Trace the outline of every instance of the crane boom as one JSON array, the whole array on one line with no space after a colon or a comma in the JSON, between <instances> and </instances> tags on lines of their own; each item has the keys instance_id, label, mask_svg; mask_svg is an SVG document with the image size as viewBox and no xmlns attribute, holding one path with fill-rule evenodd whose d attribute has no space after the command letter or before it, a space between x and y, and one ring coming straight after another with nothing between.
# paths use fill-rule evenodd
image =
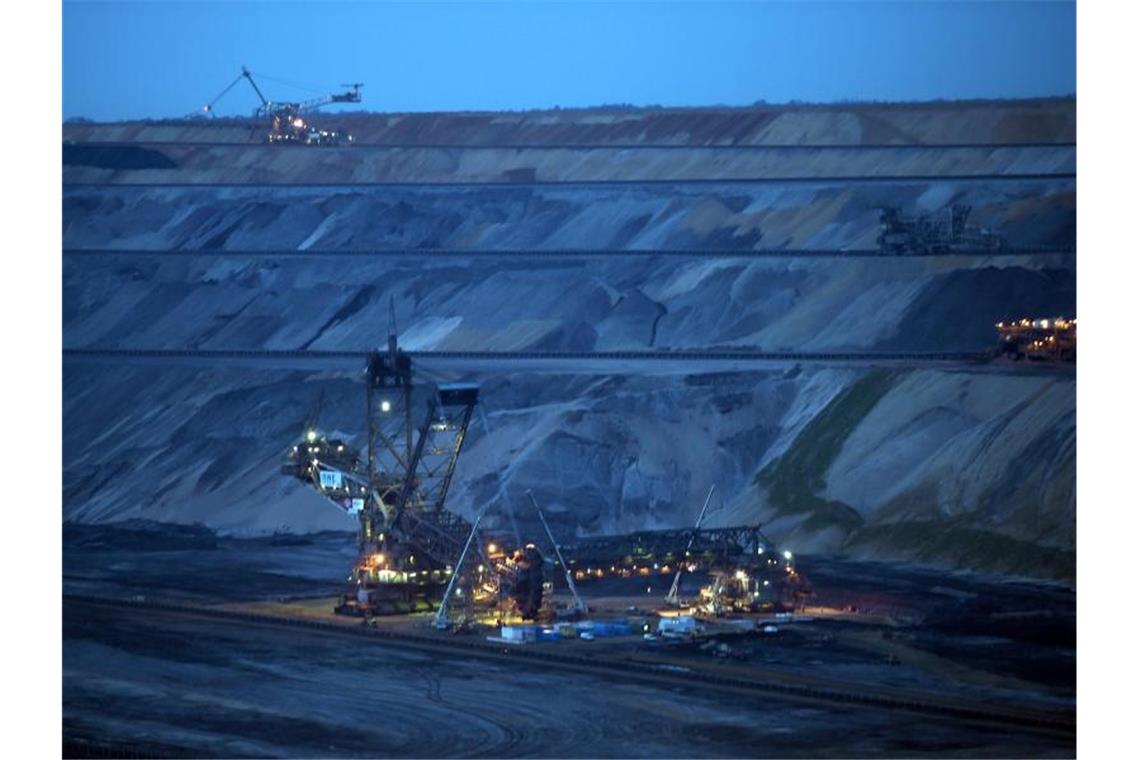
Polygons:
<instances>
[{"instance_id":1,"label":"crane boom","mask_svg":"<svg viewBox=\"0 0 1140 760\"><path fill-rule=\"evenodd\" d=\"M557 558L564 570L569 589L574 599L574 609L584 613L588 608L579 595L573 580L569 565L565 561L561 553L561 549L552 532L532 492L528 490L527 495L530 499L538 514L544 529L553 546Z\"/></svg>"},{"instance_id":2,"label":"crane boom","mask_svg":"<svg viewBox=\"0 0 1140 760\"><path fill-rule=\"evenodd\" d=\"M474 539L477 534L479 525L490 504L489 500L477 514L449 580L433 621L433 628L444 629L448 626L447 610L450 599L460 576L463 565Z\"/></svg>"},{"instance_id":3,"label":"crane boom","mask_svg":"<svg viewBox=\"0 0 1140 760\"><path fill-rule=\"evenodd\" d=\"M253 79L252 75L248 68L243 65L241 76L247 79L253 89L261 102L263 109L269 109L271 105Z\"/></svg>"},{"instance_id":4,"label":"crane boom","mask_svg":"<svg viewBox=\"0 0 1140 760\"><path fill-rule=\"evenodd\" d=\"M703 506L699 514L694 530L689 539L686 549L686 555L690 551L692 547L716 487L714 483L710 488ZM683 570L683 565L677 572L669 592L666 597L666 601L672 604L677 603L681 577Z\"/></svg>"}]
</instances>

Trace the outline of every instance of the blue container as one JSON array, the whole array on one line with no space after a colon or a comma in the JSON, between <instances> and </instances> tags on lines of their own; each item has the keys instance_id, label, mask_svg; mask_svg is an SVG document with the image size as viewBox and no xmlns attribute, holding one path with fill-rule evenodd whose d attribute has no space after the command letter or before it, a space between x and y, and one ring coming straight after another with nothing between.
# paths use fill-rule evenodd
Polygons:
<instances>
[{"instance_id":1,"label":"blue container","mask_svg":"<svg viewBox=\"0 0 1140 760\"><path fill-rule=\"evenodd\" d=\"M631 629L627 622L621 621L595 621L593 632L595 636L606 637L629 635Z\"/></svg>"}]
</instances>

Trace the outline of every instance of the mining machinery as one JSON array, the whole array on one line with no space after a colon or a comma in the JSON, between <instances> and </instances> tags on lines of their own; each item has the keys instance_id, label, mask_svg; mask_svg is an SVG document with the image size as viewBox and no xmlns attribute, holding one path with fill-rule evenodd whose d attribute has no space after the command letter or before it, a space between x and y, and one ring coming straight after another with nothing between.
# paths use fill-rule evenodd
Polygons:
<instances>
[{"instance_id":1,"label":"mining machinery","mask_svg":"<svg viewBox=\"0 0 1140 760\"><path fill-rule=\"evenodd\" d=\"M779 553L761 548L743 563L739 559L714 561L709 568L710 582L700 589L695 606L704 613L715 616L744 612L779 612L800 609L811 592L811 587L795 567L794 558L790 550Z\"/></svg>"},{"instance_id":2,"label":"mining machinery","mask_svg":"<svg viewBox=\"0 0 1140 760\"><path fill-rule=\"evenodd\" d=\"M449 612L493 610L502 618L545 619L580 616L587 611L574 582L610 577L668 576L679 570L707 572L714 580L716 610L788 608L795 605L795 574L790 555L779 565L771 542L755 526L706 529L699 522L694 530L650 531L581 540L576 546L559 545L534 497L529 495L575 601L568 610L555 611L546 596L546 559L536 543L525 543L481 529L480 523L489 505L482 505L472 522L446 509L446 499L479 397L479 386L467 383L416 385L411 357L399 347L393 305L390 301L388 345L369 354L364 368L366 444L361 452L340 436L320 433L314 416L309 419L301 439L287 451L282 472L307 484L358 521L358 554L336 612L363 617L437 609L436 625L447 624ZM734 602L744 592L735 581L740 570L761 584ZM670 596L677 602L679 578Z\"/></svg>"},{"instance_id":3,"label":"mining machinery","mask_svg":"<svg viewBox=\"0 0 1140 760\"><path fill-rule=\"evenodd\" d=\"M1005 239L989 230L969 227L966 223L973 207L963 204L955 204L942 215L921 215L914 217L904 217L898 209L893 207L880 208L880 227L877 243L882 252L898 255L925 255L963 250L1001 250L1005 245Z\"/></svg>"},{"instance_id":4,"label":"mining machinery","mask_svg":"<svg viewBox=\"0 0 1140 760\"><path fill-rule=\"evenodd\" d=\"M702 528L643 531L619 536L595 537L562 549L569 557L574 579L581 583L612 578L638 578L648 581L675 576L665 601L672 606L695 608L705 613L717 615L751 611L790 611L802 606L812 589L795 568L794 557L790 551L778 549L757 526ZM703 573L708 580L695 596L682 598L679 571L692 574Z\"/></svg>"},{"instance_id":5,"label":"mining machinery","mask_svg":"<svg viewBox=\"0 0 1140 760\"><path fill-rule=\"evenodd\" d=\"M539 615L543 605L543 556L533 544L509 551L504 542L476 540L477 526L445 508L446 499L479 396L478 385L463 383L416 386L411 357L398 346L393 307L391 303L387 351L371 351L364 367L366 448L362 453L340 438L323 435L313 424L287 453L282 472L314 487L324 498L358 519L358 557L348 577L348 588L335 611L363 617L438 608L448 586L466 589L467 600L487 605L506 605L526 619ZM417 419L416 403L422 403L423 415ZM472 562L463 562L473 543Z\"/></svg>"},{"instance_id":6,"label":"mining machinery","mask_svg":"<svg viewBox=\"0 0 1140 760\"><path fill-rule=\"evenodd\" d=\"M710 488L698 517L693 531L685 547L686 556L691 556L693 546L699 533L700 528L716 488L715 483ZM681 603L679 594L681 581L685 568L683 561L678 568L672 584L665 600L667 604L678 607Z\"/></svg>"},{"instance_id":7,"label":"mining machinery","mask_svg":"<svg viewBox=\"0 0 1140 760\"><path fill-rule=\"evenodd\" d=\"M998 354L1016 361L1024 359L1035 361L1060 362L1075 362L1077 353L1077 322L1075 318L1056 317L1051 319L1043 318L1032 319L1024 318L1008 322L1002 321L995 324L998 335Z\"/></svg>"},{"instance_id":8,"label":"mining machinery","mask_svg":"<svg viewBox=\"0 0 1140 760\"><path fill-rule=\"evenodd\" d=\"M352 135L341 131L319 128L309 123L306 115L325 105L336 103L361 103L360 89L364 83L346 83L344 92L329 94L303 101L271 101L267 99L248 68L243 66L240 74L209 103L202 108L204 114L212 115L217 102L237 84L244 79L254 91L260 102L253 115L255 119L269 118L271 125L266 137L270 144L293 145L334 146L352 142Z\"/></svg>"}]
</instances>

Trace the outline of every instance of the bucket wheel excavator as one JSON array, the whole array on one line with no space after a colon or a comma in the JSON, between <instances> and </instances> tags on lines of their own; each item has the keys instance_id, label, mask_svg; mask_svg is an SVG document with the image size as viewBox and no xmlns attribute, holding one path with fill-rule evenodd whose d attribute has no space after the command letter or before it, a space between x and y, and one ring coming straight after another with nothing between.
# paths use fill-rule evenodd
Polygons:
<instances>
[{"instance_id":1,"label":"bucket wheel excavator","mask_svg":"<svg viewBox=\"0 0 1140 760\"><path fill-rule=\"evenodd\" d=\"M417 386L413 381L412 358L398 346L392 305L387 350L370 353L365 368L367 451L359 452L341 439L322 435L312 423L286 456L282 471L314 487L321 495L358 520L358 557L348 578L348 588L335 611L362 617L437 609L454 574L463 574L458 587L469 589L467 602L494 604L511 603L523 617L534 617L542 607L542 555L532 544L509 552L506 540L473 541L478 526L445 508L448 493L479 396L479 386L468 383ZM470 561L464 562L467 546L474 544ZM422 404L423 414L417 421L416 404Z\"/></svg>"},{"instance_id":2,"label":"bucket wheel excavator","mask_svg":"<svg viewBox=\"0 0 1140 760\"><path fill-rule=\"evenodd\" d=\"M398 346L393 306L390 302L387 349L370 352L364 368L367 434L365 452L358 451L342 438L320 434L311 414L301 440L287 452L283 472L315 488L323 497L358 520L358 554L336 612L362 617L436 610L436 626L447 626L448 615L497 610L500 618L542 619L583 615L587 610L574 583L608 576L639 577L705 570L714 583L691 603L713 614L796 607L810 590L794 568L790 552L778 554L756 526L708 529L701 525L710 500L706 500L694 530L662 530L587 539L573 546L560 546L532 494L531 499L574 600L572 608L556 612L545 597L545 558L536 544L484 530L480 524L491 503L483 504L471 521L446 509L446 500L479 397L479 386L469 383L416 385L411 357ZM666 601L679 606L679 573Z\"/></svg>"},{"instance_id":3,"label":"bucket wheel excavator","mask_svg":"<svg viewBox=\"0 0 1140 760\"><path fill-rule=\"evenodd\" d=\"M253 113L254 119L267 119L271 122L266 138L270 144L292 145L333 146L351 143L354 138L345 131L317 127L309 122L307 115L325 105L336 103L360 103L362 82L341 85L346 88L343 92L329 94L303 101L272 101L267 99L248 68L243 66L239 75L202 109L203 114L213 115L216 103L242 80L247 81L261 103Z\"/></svg>"}]
</instances>

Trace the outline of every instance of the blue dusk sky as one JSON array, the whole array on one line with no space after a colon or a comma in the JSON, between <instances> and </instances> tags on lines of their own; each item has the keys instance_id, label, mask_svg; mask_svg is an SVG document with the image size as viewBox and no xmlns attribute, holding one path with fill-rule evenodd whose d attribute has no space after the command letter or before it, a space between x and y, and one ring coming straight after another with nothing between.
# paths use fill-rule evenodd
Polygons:
<instances>
[{"instance_id":1,"label":"blue dusk sky","mask_svg":"<svg viewBox=\"0 0 1140 760\"><path fill-rule=\"evenodd\" d=\"M763 2L357 2L260 0L249 2L65 0L63 28L63 116L104 120L185 116L212 99L248 64L271 100L300 100L337 89L340 82L365 82L363 108L376 111L507 110L616 104L685 106L856 100L911 100L1032 97L1075 94L1075 3L1058 1ZM218 115L248 115L258 103L250 87L241 82L216 105Z\"/></svg>"}]
</instances>

